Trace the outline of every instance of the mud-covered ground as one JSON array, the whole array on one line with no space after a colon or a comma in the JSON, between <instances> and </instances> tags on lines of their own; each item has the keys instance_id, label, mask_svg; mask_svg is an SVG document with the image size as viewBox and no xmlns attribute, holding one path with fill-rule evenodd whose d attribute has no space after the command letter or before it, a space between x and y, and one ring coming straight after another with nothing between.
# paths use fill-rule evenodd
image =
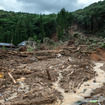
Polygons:
<instances>
[{"instance_id":1,"label":"mud-covered ground","mask_svg":"<svg viewBox=\"0 0 105 105\"><path fill-rule=\"evenodd\" d=\"M97 88L97 89L93 91L89 97L85 97L87 98L85 99L96 100L102 99L103 101L98 103L99 102L94 103L90 103L90 102L82 104L83 105L105 105L105 84L105 82L101 88ZM103 61L104 65L100 68L104 71L105 71L105 63ZM101 56L100 55L100 57L101 57ZM103 59L104 59L104 58L103 57ZM103 99L104 99L104 100L103 100Z\"/></svg>"},{"instance_id":2,"label":"mud-covered ground","mask_svg":"<svg viewBox=\"0 0 105 105\"><path fill-rule=\"evenodd\" d=\"M58 99L56 98L60 98L60 93L51 87L53 82L57 80L57 76L58 76L55 69L54 68L50 69L49 66L52 65L56 66L59 62L60 64L59 60L47 59L39 61L34 54L33 56L33 53L29 54L25 54L14 52L1 51L0 59L0 70L1 74L0 83L0 103L5 104L22 104L31 104L35 105L40 104L45 104L54 102ZM46 73L47 68L49 70L51 78L51 80L48 79L47 72ZM13 82L13 81L8 74L9 72L13 77L15 79L16 83Z\"/></svg>"},{"instance_id":3,"label":"mud-covered ground","mask_svg":"<svg viewBox=\"0 0 105 105\"><path fill-rule=\"evenodd\" d=\"M71 52L71 50L67 48L64 48L60 50L46 50L31 52L30 53L24 52L10 51L0 50L0 104L3 105L60 105L63 100L63 98L62 94L53 87L53 83L57 81L58 79L59 73L60 71L63 77L60 81L60 87L65 90L65 93L76 92L74 88L80 87L83 82L90 80L95 77L96 73L93 70L94 65L91 61L88 54L83 54L79 52ZM100 88L95 90L92 94L91 97L97 94L105 96L104 92L105 88L105 83L104 86ZM90 102L89 105L91 105ZM58 102L61 101L60 103Z\"/></svg>"}]
</instances>

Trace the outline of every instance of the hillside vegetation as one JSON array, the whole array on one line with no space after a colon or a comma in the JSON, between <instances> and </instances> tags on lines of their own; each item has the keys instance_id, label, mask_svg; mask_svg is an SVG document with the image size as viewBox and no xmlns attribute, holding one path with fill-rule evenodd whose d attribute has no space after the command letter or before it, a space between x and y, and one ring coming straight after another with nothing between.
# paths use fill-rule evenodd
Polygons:
<instances>
[{"instance_id":1,"label":"hillside vegetation","mask_svg":"<svg viewBox=\"0 0 105 105\"><path fill-rule=\"evenodd\" d=\"M74 18L74 22L78 24L82 29L83 31L84 29L86 33L94 33L100 35L104 37L105 35L105 29L104 31L105 27L105 0L103 1L99 1L98 3L94 3L83 9L78 10L74 12L73 11Z\"/></svg>"},{"instance_id":2,"label":"hillside vegetation","mask_svg":"<svg viewBox=\"0 0 105 105\"><path fill-rule=\"evenodd\" d=\"M78 10L72 13L67 11L63 8L58 14L51 14L47 15L41 14L35 14L23 13L19 12L17 13L9 11L11 12L0 10L0 42L4 42L13 43L16 45L21 42L28 39L30 37L34 38L38 43L43 42L43 38L47 37L51 38L54 36L52 35L57 35L59 41L60 40L64 40L65 37L69 36L69 27L74 23L78 24L79 27L85 32L89 34L93 34L105 37L105 29L104 31L105 25L105 1L100 1L100 2L92 4L89 6L83 9Z\"/></svg>"},{"instance_id":3,"label":"hillside vegetation","mask_svg":"<svg viewBox=\"0 0 105 105\"><path fill-rule=\"evenodd\" d=\"M33 39L39 42L42 42L44 37L48 37L51 38L53 34L57 32L58 34L59 39L61 39L63 35L63 29L67 29L71 21L70 20L72 16L71 17L71 13L68 12L64 9L63 9L57 14L59 15L55 14L45 15L40 14L36 14L20 13L8 12L1 10L0 13L0 42L12 42L16 45L22 41L26 40L30 37L35 38Z\"/></svg>"}]
</instances>

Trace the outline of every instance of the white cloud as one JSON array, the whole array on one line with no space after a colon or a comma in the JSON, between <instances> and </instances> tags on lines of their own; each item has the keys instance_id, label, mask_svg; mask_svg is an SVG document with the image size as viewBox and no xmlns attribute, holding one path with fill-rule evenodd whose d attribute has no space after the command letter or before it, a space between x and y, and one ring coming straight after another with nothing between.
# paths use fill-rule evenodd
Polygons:
<instances>
[{"instance_id":1,"label":"white cloud","mask_svg":"<svg viewBox=\"0 0 105 105\"><path fill-rule=\"evenodd\" d=\"M101 1L103 0L78 0L78 3L88 5L95 2Z\"/></svg>"},{"instance_id":2,"label":"white cloud","mask_svg":"<svg viewBox=\"0 0 105 105\"><path fill-rule=\"evenodd\" d=\"M100 1L98 0L49 0L51 1L47 0L0 0L0 9L6 10L8 11L12 11L19 12L19 11L23 12L36 13L40 13L38 14L42 13L43 15L43 13L47 14L51 13L55 13L59 12L62 8L64 8L69 11L74 11L78 9L85 8L83 7L87 6L92 3L95 2Z\"/></svg>"},{"instance_id":3,"label":"white cloud","mask_svg":"<svg viewBox=\"0 0 105 105\"><path fill-rule=\"evenodd\" d=\"M5 0L0 0L0 9L12 11L17 11L15 12L19 11L23 10L22 9L23 4L18 2L16 1L18 0L9 0L11 1Z\"/></svg>"},{"instance_id":4,"label":"white cloud","mask_svg":"<svg viewBox=\"0 0 105 105\"><path fill-rule=\"evenodd\" d=\"M1 10L5 10L4 9L1 5L0 8Z\"/></svg>"}]
</instances>

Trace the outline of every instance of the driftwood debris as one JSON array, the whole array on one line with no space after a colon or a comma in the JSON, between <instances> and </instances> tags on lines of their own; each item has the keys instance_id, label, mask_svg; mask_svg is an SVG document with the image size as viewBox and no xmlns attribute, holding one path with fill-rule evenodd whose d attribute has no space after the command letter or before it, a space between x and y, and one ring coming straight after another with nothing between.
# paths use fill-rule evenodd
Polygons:
<instances>
[{"instance_id":1,"label":"driftwood debris","mask_svg":"<svg viewBox=\"0 0 105 105\"><path fill-rule=\"evenodd\" d=\"M78 90L82 84L84 82L85 76L78 85L77 88Z\"/></svg>"},{"instance_id":2,"label":"driftwood debris","mask_svg":"<svg viewBox=\"0 0 105 105\"><path fill-rule=\"evenodd\" d=\"M48 80L51 80L51 76L49 70L50 69L46 69L47 77L48 75ZM47 67L50 63L49 61L46 66Z\"/></svg>"},{"instance_id":3,"label":"driftwood debris","mask_svg":"<svg viewBox=\"0 0 105 105\"><path fill-rule=\"evenodd\" d=\"M17 83L15 79L13 77L10 72L8 73L9 77L14 81L12 82L16 84Z\"/></svg>"},{"instance_id":4,"label":"driftwood debris","mask_svg":"<svg viewBox=\"0 0 105 105\"><path fill-rule=\"evenodd\" d=\"M48 78L48 80L51 80L51 77L48 69L46 69L47 74Z\"/></svg>"}]
</instances>

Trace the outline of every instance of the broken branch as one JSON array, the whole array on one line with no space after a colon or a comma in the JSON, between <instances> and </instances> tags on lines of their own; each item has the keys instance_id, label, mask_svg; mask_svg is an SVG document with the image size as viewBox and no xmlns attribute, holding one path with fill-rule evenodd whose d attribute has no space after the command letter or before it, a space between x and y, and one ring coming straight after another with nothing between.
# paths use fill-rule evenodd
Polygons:
<instances>
[{"instance_id":1,"label":"broken branch","mask_svg":"<svg viewBox=\"0 0 105 105\"><path fill-rule=\"evenodd\" d=\"M8 73L9 77L14 81L12 82L16 84L17 82L16 81L10 73Z\"/></svg>"}]
</instances>

